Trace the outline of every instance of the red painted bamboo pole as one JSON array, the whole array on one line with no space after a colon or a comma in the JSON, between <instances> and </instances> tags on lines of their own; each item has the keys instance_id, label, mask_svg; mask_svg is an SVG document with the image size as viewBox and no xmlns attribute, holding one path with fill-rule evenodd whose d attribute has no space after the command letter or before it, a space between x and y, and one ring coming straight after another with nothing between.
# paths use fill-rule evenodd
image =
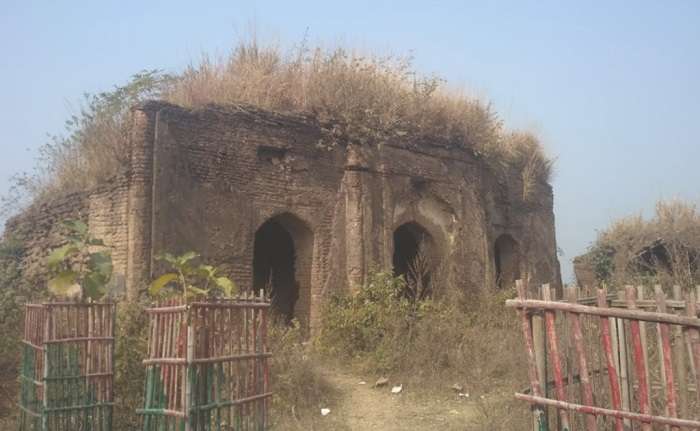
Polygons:
<instances>
[{"instance_id":1,"label":"red painted bamboo pole","mask_svg":"<svg viewBox=\"0 0 700 431\"><path fill-rule=\"evenodd\" d=\"M585 404L591 406L593 405L593 395L592 388L589 377L589 373L587 361L583 344L583 336L580 321L580 316L576 313L571 313L570 316L571 325L574 341L575 349L577 353L579 367L579 371L582 387L583 399ZM587 431L596 431L597 429L596 419L595 415L588 414L585 419Z\"/></svg>"},{"instance_id":2,"label":"red painted bamboo pole","mask_svg":"<svg viewBox=\"0 0 700 431\"><path fill-rule=\"evenodd\" d=\"M639 406L641 414L647 415L651 414L649 402L649 397L646 366L640 330L640 322L636 320L630 320L630 330L633 352L633 356L638 384L638 394ZM634 287L629 286L625 289L627 305L631 309L636 309L636 299L637 293ZM643 431L652 431L651 423L643 423L642 428Z\"/></svg>"},{"instance_id":3,"label":"red painted bamboo pole","mask_svg":"<svg viewBox=\"0 0 700 431\"><path fill-rule=\"evenodd\" d=\"M651 312L639 310L631 310L619 308L604 308L561 302L549 302L538 300L533 300L511 299L506 301L506 307L523 308L538 310L544 309L565 311L603 317L611 317L623 319L636 319L642 321L657 323L664 323L676 325L681 325L700 329L700 320L696 317L683 316L667 313Z\"/></svg>"},{"instance_id":4,"label":"red painted bamboo pole","mask_svg":"<svg viewBox=\"0 0 700 431\"><path fill-rule=\"evenodd\" d=\"M542 396L542 391L537 370L531 324L530 317L526 311L521 309L519 312L521 319L523 334L526 346L526 351L528 358L528 372L531 385L531 389L533 394L538 396ZM521 280L516 280L516 286L519 296L524 299L525 297L524 287Z\"/></svg>"},{"instance_id":5,"label":"red painted bamboo pole","mask_svg":"<svg viewBox=\"0 0 700 431\"><path fill-rule=\"evenodd\" d=\"M604 415L621 419L623 418L643 422L651 422L655 424L671 425L675 427L683 426L692 429L696 429L700 428L700 422L686 419L672 418L661 416L644 415L639 413L615 410L592 406L587 406L539 397L527 394L516 393L515 398L534 404L542 404L570 410L575 412Z\"/></svg>"},{"instance_id":6,"label":"red painted bamboo pole","mask_svg":"<svg viewBox=\"0 0 700 431\"><path fill-rule=\"evenodd\" d=\"M553 365L553 374L556 393L558 400L567 402L560 356L556 331L556 316L554 311L545 310L545 323L546 331L549 347L550 359ZM561 423L561 427L563 431L569 431L570 427L568 415L567 411L563 409L559 409L559 415ZM544 289L545 294L544 301L551 301L549 289Z\"/></svg>"},{"instance_id":7,"label":"red painted bamboo pole","mask_svg":"<svg viewBox=\"0 0 700 431\"><path fill-rule=\"evenodd\" d=\"M674 375L670 337L670 329L668 324L663 323L659 323L659 331L661 339L662 352L662 363L663 371L666 377L666 385L665 390L667 411L669 416L675 418L677 417L677 410L675 389L674 380ZM658 311L665 314L667 311L665 296L659 285L655 289L655 293ZM674 431L678 431L679 427L675 426L671 429Z\"/></svg>"},{"instance_id":8,"label":"red painted bamboo pole","mask_svg":"<svg viewBox=\"0 0 700 431\"><path fill-rule=\"evenodd\" d=\"M602 342L605 353L610 385L611 400L614 410L621 410L621 395L617 372L615 365L615 360L612 349L612 344L610 330L609 318L601 316L600 321L601 334ZM607 308L607 292L602 289L598 289L598 306L601 308ZM624 431L623 421L621 417L615 417L615 427L616 431Z\"/></svg>"},{"instance_id":9,"label":"red painted bamboo pole","mask_svg":"<svg viewBox=\"0 0 700 431\"><path fill-rule=\"evenodd\" d=\"M690 346L690 359L694 364L696 387L697 404L700 405L700 330L693 328L685 327ZM687 298L687 314L692 317L697 317L697 308L696 301L700 298L696 298L691 291Z\"/></svg>"}]
</instances>

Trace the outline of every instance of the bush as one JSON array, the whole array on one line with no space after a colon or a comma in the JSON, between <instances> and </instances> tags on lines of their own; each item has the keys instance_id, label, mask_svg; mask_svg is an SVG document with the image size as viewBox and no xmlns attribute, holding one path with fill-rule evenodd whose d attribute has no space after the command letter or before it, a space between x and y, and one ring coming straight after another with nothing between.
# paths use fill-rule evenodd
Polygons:
<instances>
[{"instance_id":1,"label":"bush","mask_svg":"<svg viewBox=\"0 0 700 431\"><path fill-rule=\"evenodd\" d=\"M332 356L341 355L358 358L371 353L378 362L377 367L382 370L390 366L386 361L390 359L380 357L387 338L395 334L407 331L409 326L415 321L414 314L419 311L403 294L406 286L403 278L395 277L388 271L373 273L367 284L354 295L334 294L324 309L320 335L317 340L321 350Z\"/></svg>"},{"instance_id":2,"label":"bush","mask_svg":"<svg viewBox=\"0 0 700 431\"><path fill-rule=\"evenodd\" d=\"M484 293L469 298L458 292L452 292L439 299L419 301L411 301L403 294L405 284L402 277L394 277L389 271L380 271L370 275L368 283L354 295L335 295L329 301L323 314L321 330L316 342L321 352L332 357L343 357L364 371L379 374L394 374L424 386L444 386L446 381L469 383L474 390L488 390L500 387L513 387L526 382L526 377L518 365L522 359L521 350L512 348L521 344L517 321L504 307L504 302L513 292Z\"/></svg>"},{"instance_id":3,"label":"bush","mask_svg":"<svg viewBox=\"0 0 700 431\"><path fill-rule=\"evenodd\" d=\"M271 418L276 429L313 429L314 421L318 419L318 413L320 409L332 405L338 393L323 376L321 370L323 366L305 342L299 323L294 319L291 326L280 324L272 324L269 329L270 341L270 347L273 353L271 364L272 389L274 392Z\"/></svg>"},{"instance_id":4,"label":"bush","mask_svg":"<svg viewBox=\"0 0 700 431\"><path fill-rule=\"evenodd\" d=\"M114 420L113 425L115 431L129 431L139 428L139 419L135 412L139 408L143 407L144 384L146 375L145 367L142 363L147 353L147 340L149 323L144 304L136 302L123 302L118 304L117 311L116 328L114 392L115 400Z\"/></svg>"},{"instance_id":5,"label":"bush","mask_svg":"<svg viewBox=\"0 0 700 431\"><path fill-rule=\"evenodd\" d=\"M18 387L17 376L20 358L23 321L24 315L23 304L30 298L32 293L27 285L23 282L20 263L24 252L22 244L11 238L4 238L0 244L0 418L15 411L12 407L16 402L16 394Z\"/></svg>"},{"instance_id":6,"label":"bush","mask_svg":"<svg viewBox=\"0 0 700 431\"><path fill-rule=\"evenodd\" d=\"M640 215L623 218L612 223L610 227L600 232L596 241L582 259L591 266L598 282L619 285L634 283L692 286L700 282L700 214L694 205L680 201L659 201L656 206L655 215L650 219L643 219Z\"/></svg>"}]
</instances>

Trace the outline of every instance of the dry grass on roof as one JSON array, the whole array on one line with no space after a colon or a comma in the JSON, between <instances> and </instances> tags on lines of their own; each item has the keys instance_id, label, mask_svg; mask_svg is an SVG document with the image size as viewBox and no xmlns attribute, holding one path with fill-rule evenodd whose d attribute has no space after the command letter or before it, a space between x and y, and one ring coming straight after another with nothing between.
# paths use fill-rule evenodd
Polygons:
<instances>
[{"instance_id":1,"label":"dry grass on roof","mask_svg":"<svg viewBox=\"0 0 700 431\"><path fill-rule=\"evenodd\" d=\"M518 169L522 174L527 194L537 181L549 181L552 163L545 155L536 137L524 132L508 132L490 105L475 98L446 89L442 80L434 76L422 76L413 69L410 58L359 55L340 48L332 50L302 48L285 52L277 46L261 46L255 40L239 44L228 56L215 58L204 56L200 62L187 67L164 97L169 101L186 107L195 107L210 104L230 104L243 103L274 111L300 111L312 113L322 121L328 120L342 124L347 139L358 143L373 142L409 134L430 137L453 143L480 153L498 169Z\"/></svg>"},{"instance_id":2,"label":"dry grass on roof","mask_svg":"<svg viewBox=\"0 0 700 431\"><path fill-rule=\"evenodd\" d=\"M206 56L180 73L165 74L157 70L139 72L127 83L102 93L87 96L67 122L65 132L51 138L41 149L34 172L15 176L13 192L1 199L0 212L15 212L22 202L42 200L67 193L89 189L106 181L128 165L128 134L131 105L151 99L162 99L186 107L198 107L213 104L243 104L281 112L300 112L313 115L323 124L331 124L345 142L368 144L404 137L433 139L470 150L483 157L502 179L512 179L514 174L522 176L523 199L536 197L537 185L550 179L553 164L545 155L537 138L532 133L508 131L489 104L446 88L442 80L434 76L423 76L413 69L410 58L358 55L343 49L299 48L285 51L275 46L262 46L252 40L239 43L228 56L214 59Z\"/></svg>"}]
</instances>

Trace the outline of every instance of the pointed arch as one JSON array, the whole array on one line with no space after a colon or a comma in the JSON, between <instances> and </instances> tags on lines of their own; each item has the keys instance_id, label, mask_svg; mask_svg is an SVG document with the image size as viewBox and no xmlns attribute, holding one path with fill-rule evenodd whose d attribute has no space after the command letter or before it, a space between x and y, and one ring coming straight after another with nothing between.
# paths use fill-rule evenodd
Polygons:
<instances>
[{"instance_id":1,"label":"pointed arch","mask_svg":"<svg viewBox=\"0 0 700 431\"><path fill-rule=\"evenodd\" d=\"M255 234L253 254L253 288L256 292L262 289L271 297L273 309L287 321L297 317L304 324L308 323L310 300L311 268L313 245L313 232L306 223L293 214L286 212L272 217L260 225Z\"/></svg>"}]
</instances>

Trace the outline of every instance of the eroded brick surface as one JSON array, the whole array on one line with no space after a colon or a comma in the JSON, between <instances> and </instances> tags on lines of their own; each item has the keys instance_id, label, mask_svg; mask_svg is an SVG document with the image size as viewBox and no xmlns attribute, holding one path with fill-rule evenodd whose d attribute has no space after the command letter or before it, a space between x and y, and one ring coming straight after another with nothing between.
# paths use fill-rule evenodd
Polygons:
<instances>
[{"instance_id":1,"label":"eroded brick surface","mask_svg":"<svg viewBox=\"0 0 700 431\"><path fill-rule=\"evenodd\" d=\"M145 279L160 271L153 257L161 251L181 252L194 249L219 266L244 289L253 288L253 261L256 231L268 220L279 224L291 237L294 244L294 278L299 293L292 313L306 325L316 322L323 298L332 290L360 288L372 268L391 267L394 250L394 231L406 222L419 225L430 236L430 255L443 286L474 292L496 285L497 261L518 267L499 270L504 274L516 274L536 282L560 283L550 185L540 184L530 201L523 201L521 175L497 176L478 155L466 150L426 141L414 142L410 137L363 146L332 141L322 127L308 117L276 114L252 109L214 107L190 110L154 101L135 108L131 142L131 163L124 173L98 189L74 195L28 210L7 223L7 232L24 239L29 251L24 267L37 280L42 280L42 257L57 239L53 225L62 218L79 217L89 222L91 231L105 239L112 249L117 276L133 298ZM504 234L517 243L518 256L496 257L496 240Z\"/></svg>"}]
</instances>

